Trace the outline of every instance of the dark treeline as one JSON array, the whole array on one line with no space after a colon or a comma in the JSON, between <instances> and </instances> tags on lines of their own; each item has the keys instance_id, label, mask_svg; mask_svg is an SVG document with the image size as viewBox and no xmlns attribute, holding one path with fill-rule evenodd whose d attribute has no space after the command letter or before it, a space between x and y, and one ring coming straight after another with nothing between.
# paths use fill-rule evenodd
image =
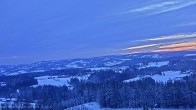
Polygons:
<instances>
[{"instance_id":1,"label":"dark treeline","mask_svg":"<svg viewBox=\"0 0 196 110\"><path fill-rule=\"evenodd\" d=\"M26 102L26 104L36 101L36 106L38 106L37 110L63 110L63 109L79 105L85 103L92 102L96 102L100 103L101 107L112 108L140 108L146 106L153 108L155 107L160 108L180 108L178 107L191 108L196 106L196 75L193 75L186 77L182 80L170 81L166 83L162 83L156 82L150 78L146 78L141 80L128 83L124 83L119 81L111 80L97 83L93 82L80 81L76 79L72 79L70 83L74 84L74 89L70 90L65 86L61 87L47 86L40 86L35 88L33 87L24 87L20 88L20 92L15 96L19 99L17 103ZM10 97L11 91L6 91L5 93L6 88L0 88L5 91L0 93L5 96ZM8 87L7 90L11 90ZM43 108L47 106L49 108Z\"/></svg>"},{"instance_id":2,"label":"dark treeline","mask_svg":"<svg viewBox=\"0 0 196 110\"><path fill-rule=\"evenodd\" d=\"M104 83L94 84L95 83L79 84L76 90L76 87L75 89L76 96L80 95L81 93L80 97L83 97L84 102L88 102L95 101L99 102L102 107L117 108L138 108L144 106L163 108L171 108L188 107L192 108L192 107L196 106L196 75L192 75L191 77L187 77L182 80L171 81L164 84L165 83L159 83L150 78L143 79L138 81L127 83L122 83L114 81L108 81Z\"/></svg>"}]
</instances>

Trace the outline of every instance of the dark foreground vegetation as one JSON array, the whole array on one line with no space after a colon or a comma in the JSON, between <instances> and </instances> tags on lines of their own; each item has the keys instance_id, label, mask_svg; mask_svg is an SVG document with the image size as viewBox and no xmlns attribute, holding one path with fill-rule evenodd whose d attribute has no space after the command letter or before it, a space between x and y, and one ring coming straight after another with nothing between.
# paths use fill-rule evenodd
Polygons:
<instances>
[{"instance_id":1,"label":"dark foreground vegetation","mask_svg":"<svg viewBox=\"0 0 196 110\"><path fill-rule=\"evenodd\" d=\"M153 108L155 107L160 108L177 108L181 107L188 108L193 108L196 104L196 75L193 74L184 78L180 80L170 81L166 83L156 82L150 78L145 78L141 80L125 83L120 81L127 77L125 73L117 77L113 78L115 76L113 72L113 77L107 78L105 78L109 76L103 76L100 72L99 74L95 73L86 81L80 81L76 78L72 78L70 82L75 88L69 90L67 86L59 87L51 86L47 86L29 87L37 84L37 80L35 80L33 76L29 75L4 77L1 76L2 80L9 82L7 86L0 86L0 97L9 98L14 98L18 99L13 102L15 107L21 107L21 110L63 110L67 108L90 102L98 102L102 107L111 108L140 108L146 106ZM18 110L18 108L9 108L10 103L1 103L2 110ZM96 79L104 77L106 80L95 81L92 79ZM34 103L34 109L31 103ZM108 70L108 75L111 73ZM11 102L8 99L7 102Z\"/></svg>"}]
</instances>

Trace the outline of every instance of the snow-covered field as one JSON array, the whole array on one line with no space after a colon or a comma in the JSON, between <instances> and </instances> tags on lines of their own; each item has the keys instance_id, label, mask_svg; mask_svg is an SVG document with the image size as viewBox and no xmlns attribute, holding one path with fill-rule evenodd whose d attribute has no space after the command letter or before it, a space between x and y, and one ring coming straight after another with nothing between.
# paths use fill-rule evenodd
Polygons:
<instances>
[{"instance_id":1,"label":"snow-covered field","mask_svg":"<svg viewBox=\"0 0 196 110\"><path fill-rule=\"evenodd\" d=\"M181 74L181 72L179 71L166 71L161 74L163 75L159 75L157 74L152 76L151 78L155 80L155 81L162 82L167 82L169 80L178 80L184 77L190 75L188 74Z\"/></svg>"},{"instance_id":2,"label":"snow-covered field","mask_svg":"<svg viewBox=\"0 0 196 110\"><path fill-rule=\"evenodd\" d=\"M93 68L86 68L92 71L96 71L105 70L109 70L111 68L107 67L97 67Z\"/></svg>"},{"instance_id":3,"label":"snow-covered field","mask_svg":"<svg viewBox=\"0 0 196 110\"><path fill-rule=\"evenodd\" d=\"M100 107L100 105L99 104L95 102L90 102L92 103L88 103L80 105L66 109L64 110L88 110L86 109L91 110L101 110Z\"/></svg>"},{"instance_id":4,"label":"snow-covered field","mask_svg":"<svg viewBox=\"0 0 196 110\"><path fill-rule=\"evenodd\" d=\"M108 62L103 65L107 66L113 66L123 63L125 61L110 61L112 62Z\"/></svg>"},{"instance_id":5,"label":"snow-covered field","mask_svg":"<svg viewBox=\"0 0 196 110\"><path fill-rule=\"evenodd\" d=\"M155 55L144 55L139 58L161 58L163 57L158 54L153 54Z\"/></svg>"},{"instance_id":6,"label":"snow-covered field","mask_svg":"<svg viewBox=\"0 0 196 110\"><path fill-rule=\"evenodd\" d=\"M166 82L170 80L178 80L184 77L190 75L188 74L181 74L181 72L179 71L166 71L161 73L163 74L161 75L157 74L155 75L151 75L153 76L148 75L140 77L138 77L126 80L123 82L128 82L140 80L144 78L150 77L156 81L159 82Z\"/></svg>"},{"instance_id":7,"label":"snow-covered field","mask_svg":"<svg viewBox=\"0 0 196 110\"><path fill-rule=\"evenodd\" d=\"M104 109L97 109L100 110L144 110L141 108L127 108L113 109L106 108ZM186 110L182 108L183 109L179 109L169 108L156 108L152 110ZM192 110L196 110L194 109L189 109ZM93 108L92 110L94 110ZM150 110L150 109L149 108L149 110Z\"/></svg>"},{"instance_id":8,"label":"snow-covered field","mask_svg":"<svg viewBox=\"0 0 196 110\"><path fill-rule=\"evenodd\" d=\"M75 76L71 77L61 76L44 76L34 78L37 79L38 83L38 85L34 85L34 87L38 86L49 85L57 86L61 86L65 85L71 88L73 87L69 84L71 78L78 78L80 80L87 80L89 76L90 75L85 75L83 76Z\"/></svg>"},{"instance_id":9,"label":"snow-covered field","mask_svg":"<svg viewBox=\"0 0 196 110\"><path fill-rule=\"evenodd\" d=\"M70 63L65 66L68 68L83 68L79 66L77 65L79 64L84 66L88 64L90 62L86 62L82 60L78 60L80 61L75 61Z\"/></svg>"},{"instance_id":10,"label":"snow-covered field","mask_svg":"<svg viewBox=\"0 0 196 110\"><path fill-rule=\"evenodd\" d=\"M91 103L87 103L82 105L77 105L79 106L72 107L68 109L64 109L67 110L144 110L141 108L123 108L117 109L105 108L101 108L99 104L100 103L92 102ZM153 110L185 110L183 108L179 109L167 108L156 108ZM193 110L195 109L191 109L189 110Z\"/></svg>"},{"instance_id":11,"label":"snow-covered field","mask_svg":"<svg viewBox=\"0 0 196 110\"><path fill-rule=\"evenodd\" d=\"M184 56L196 56L196 54L187 54Z\"/></svg>"},{"instance_id":12,"label":"snow-covered field","mask_svg":"<svg viewBox=\"0 0 196 110\"><path fill-rule=\"evenodd\" d=\"M160 67L166 65L170 64L169 63L169 61L163 61L161 62L150 62L146 65L145 65L142 63L139 64L140 67L137 69L140 69L152 67Z\"/></svg>"}]
</instances>

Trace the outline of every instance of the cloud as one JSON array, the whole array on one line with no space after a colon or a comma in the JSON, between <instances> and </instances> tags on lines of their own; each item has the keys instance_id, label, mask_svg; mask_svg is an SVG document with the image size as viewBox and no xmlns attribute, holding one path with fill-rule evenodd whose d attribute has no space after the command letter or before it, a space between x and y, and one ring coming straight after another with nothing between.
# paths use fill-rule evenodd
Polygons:
<instances>
[{"instance_id":1,"label":"cloud","mask_svg":"<svg viewBox=\"0 0 196 110\"><path fill-rule=\"evenodd\" d=\"M180 9L191 5L196 4L196 0L175 0L173 1L166 1L158 3L156 3L145 6L130 10L123 12L122 14L137 12L148 12L152 14L155 14L167 12Z\"/></svg>"},{"instance_id":2,"label":"cloud","mask_svg":"<svg viewBox=\"0 0 196 110\"><path fill-rule=\"evenodd\" d=\"M185 47L189 47L196 46L196 42L195 41L193 42L189 42L177 43L164 46L159 47L159 48L164 49L169 49L176 48Z\"/></svg>"},{"instance_id":3,"label":"cloud","mask_svg":"<svg viewBox=\"0 0 196 110\"><path fill-rule=\"evenodd\" d=\"M181 34L173 35L158 37L152 38L140 40L130 41L132 42L136 42L149 41L159 41L166 40L179 39L183 39L192 38L196 38L196 33L191 33L189 34Z\"/></svg>"},{"instance_id":4,"label":"cloud","mask_svg":"<svg viewBox=\"0 0 196 110\"><path fill-rule=\"evenodd\" d=\"M160 37L152 38L141 40L134 41L132 42L136 42L137 45L133 45L129 47L121 49L121 51L125 52L126 53L134 53L151 52L157 52L172 51L189 50L191 50L196 49L196 33L193 33L189 34L182 34L172 35ZM176 40L171 40L174 39Z\"/></svg>"},{"instance_id":5,"label":"cloud","mask_svg":"<svg viewBox=\"0 0 196 110\"><path fill-rule=\"evenodd\" d=\"M123 49L121 49L127 51L130 50L142 49L145 48L157 46L162 44L149 44L147 45L143 45L135 46Z\"/></svg>"},{"instance_id":6,"label":"cloud","mask_svg":"<svg viewBox=\"0 0 196 110\"><path fill-rule=\"evenodd\" d=\"M196 41L192 41L194 42L185 42L172 44L161 46L158 48L160 49L152 50L152 52L158 52L171 51L175 51L188 50L192 50L196 49Z\"/></svg>"},{"instance_id":7,"label":"cloud","mask_svg":"<svg viewBox=\"0 0 196 110\"><path fill-rule=\"evenodd\" d=\"M142 7L135 9L134 9L129 12L140 12L144 11L153 10L160 8L161 8L172 5L179 3L179 1L175 1L171 2L172 1L168 2L164 2L150 5Z\"/></svg>"},{"instance_id":8,"label":"cloud","mask_svg":"<svg viewBox=\"0 0 196 110\"><path fill-rule=\"evenodd\" d=\"M186 42L182 42L180 43L172 42L166 43L154 44L140 45L127 48L123 49L121 49L125 52L130 54L131 53L135 53L150 52L160 52L171 51L175 51L190 50L195 50L196 48L196 41L190 41Z\"/></svg>"}]
</instances>

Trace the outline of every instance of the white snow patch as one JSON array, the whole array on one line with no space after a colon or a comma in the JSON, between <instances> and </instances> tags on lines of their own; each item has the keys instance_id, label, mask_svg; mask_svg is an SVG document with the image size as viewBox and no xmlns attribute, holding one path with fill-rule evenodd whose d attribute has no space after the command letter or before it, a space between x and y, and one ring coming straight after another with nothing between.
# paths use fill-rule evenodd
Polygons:
<instances>
[{"instance_id":1,"label":"white snow patch","mask_svg":"<svg viewBox=\"0 0 196 110\"><path fill-rule=\"evenodd\" d=\"M0 82L0 86L2 86L2 87L7 85L6 82Z\"/></svg>"},{"instance_id":2,"label":"white snow patch","mask_svg":"<svg viewBox=\"0 0 196 110\"><path fill-rule=\"evenodd\" d=\"M157 54L152 54L154 55L144 55L139 58L163 58L161 56Z\"/></svg>"},{"instance_id":3,"label":"white snow patch","mask_svg":"<svg viewBox=\"0 0 196 110\"><path fill-rule=\"evenodd\" d=\"M110 62L104 63L105 66L113 66L123 63L125 61L114 61Z\"/></svg>"},{"instance_id":4,"label":"white snow patch","mask_svg":"<svg viewBox=\"0 0 196 110\"><path fill-rule=\"evenodd\" d=\"M4 73L6 71L2 69L1 71L0 69L0 73Z\"/></svg>"},{"instance_id":5,"label":"white snow patch","mask_svg":"<svg viewBox=\"0 0 196 110\"><path fill-rule=\"evenodd\" d=\"M65 66L68 68L83 68L79 66L78 67L78 63L79 63L85 66L86 65L90 62L86 62L82 60L78 60L80 61L75 61L70 63L67 65Z\"/></svg>"},{"instance_id":6,"label":"white snow patch","mask_svg":"<svg viewBox=\"0 0 196 110\"><path fill-rule=\"evenodd\" d=\"M62 70L67 68L63 67L58 67L56 69L54 68L51 69L55 70Z\"/></svg>"},{"instance_id":7,"label":"white snow patch","mask_svg":"<svg viewBox=\"0 0 196 110\"><path fill-rule=\"evenodd\" d=\"M196 54L187 54L184 56L196 56Z\"/></svg>"},{"instance_id":8,"label":"white snow patch","mask_svg":"<svg viewBox=\"0 0 196 110\"><path fill-rule=\"evenodd\" d=\"M73 64L69 64L65 66L68 68L82 68L78 66L79 65Z\"/></svg>"},{"instance_id":9,"label":"white snow patch","mask_svg":"<svg viewBox=\"0 0 196 110\"><path fill-rule=\"evenodd\" d=\"M131 61L133 59L120 59L123 61Z\"/></svg>"},{"instance_id":10,"label":"white snow patch","mask_svg":"<svg viewBox=\"0 0 196 110\"><path fill-rule=\"evenodd\" d=\"M169 64L169 61L164 61L160 62L150 62L146 65L142 63L139 63L139 66L141 66L137 69L140 69L152 67L159 67L164 66Z\"/></svg>"},{"instance_id":11,"label":"white snow patch","mask_svg":"<svg viewBox=\"0 0 196 110\"><path fill-rule=\"evenodd\" d=\"M142 108L120 108L116 109L106 108L101 108L99 103L95 102L91 102L89 103L88 103L76 106L75 106L64 110L142 110ZM165 108L156 108L156 110L185 110L183 109L179 109ZM193 110L195 109L191 109L189 110Z\"/></svg>"},{"instance_id":12,"label":"white snow patch","mask_svg":"<svg viewBox=\"0 0 196 110\"><path fill-rule=\"evenodd\" d=\"M130 82L140 80L143 78L145 78L145 76L143 77L139 76L137 77L123 81L124 82Z\"/></svg>"},{"instance_id":13,"label":"white snow patch","mask_svg":"<svg viewBox=\"0 0 196 110\"><path fill-rule=\"evenodd\" d=\"M30 71L33 72L45 72L47 70L33 70L35 71Z\"/></svg>"},{"instance_id":14,"label":"white snow patch","mask_svg":"<svg viewBox=\"0 0 196 110\"><path fill-rule=\"evenodd\" d=\"M35 85L32 87L41 86L47 85L60 86L58 87L66 85L67 86L70 88L72 88L72 87L69 83L71 78L78 78L80 80L87 80L90 75L86 75L82 76L75 76L71 77L61 76L44 76L34 78L37 79L38 83L38 85Z\"/></svg>"},{"instance_id":15,"label":"white snow patch","mask_svg":"<svg viewBox=\"0 0 196 110\"><path fill-rule=\"evenodd\" d=\"M105 70L109 70L111 68L105 67L99 67L95 68L86 68L92 71L98 71Z\"/></svg>"},{"instance_id":16,"label":"white snow patch","mask_svg":"<svg viewBox=\"0 0 196 110\"><path fill-rule=\"evenodd\" d=\"M99 110L144 110L141 108L126 108L112 109L108 108L105 108L101 109L96 109ZM182 108L183 109L178 109L168 108L155 108L155 110L185 110ZM192 110L196 110L194 109L189 109ZM150 109L149 108L149 110L150 110Z\"/></svg>"},{"instance_id":17,"label":"white snow patch","mask_svg":"<svg viewBox=\"0 0 196 110\"><path fill-rule=\"evenodd\" d=\"M12 76L22 74L18 72L14 72L9 74L5 73L3 74L6 76Z\"/></svg>"},{"instance_id":18,"label":"white snow patch","mask_svg":"<svg viewBox=\"0 0 196 110\"><path fill-rule=\"evenodd\" d=\"M124 66L120 67L121 70L125 70L129 68L129 66Z\"/></svg>"},{"instance_id":19,"label":"white snow patch","mask_svg":"<svg viewBox=\"0 0 196 110\"><path fill-rule=\"evenodd\" d=\"M101 110L100 107L100 105L99 104L95 102L90 102L92 103L88 103L80 105L66 109L64 110L88 110L86 109L91 110Z\"/></svg>"},{"instance_id":20,"label":"white snow patch","mask_svg":"<svg viewBox=\"0 0 196 110\"><path fill-rule=\"evenodd\" d=\"M157 74L155 75L149 76L151 75L139 76L138 77L126 80L123 82L130 82L140 80L144 78L146 78L150 77L156 81L158 82L162 82L167 83L165 82L172 80L170 81L174 80L178 80L181 79L186 76L191 75L189 74L181 74L181 72L179 71L166 71L161 73L163 74L161 75Z\"/></svg>"},{"instance_id":21,"label":"white snow patch","mask_svg":"<svg viewBox=\"0 0 196 110\"><path fill-rule=\"evenodd\" d=\"M22 74L27 73L27 71L23 70L19 70L21 71L17 71Z\"/></svg>"},{"instance_id":22,"label":"white snow patch","mask_svg":"<svg viewBox=\"0 0 196 110\"><path fill-rule=\"evenodd\" d=\"M166 82L170 80L177 80L189 75L190 74L181 74L181 72L179 71L164 71L166 72L162 72L162 75L158 75L158 74L152 76L151 78L155 80L155 81L162 82Z\"/></svg>"},{"instance_id":23,"label":"white snow patch","mask_svg":"<svg viewBox=\"0 0 196 110\"><path fill-rule=\"evenodd\" d=\"M30 105L34 108L32 109L36 109L36 103L30 103Z\"/></svg>"}]
</instances>

